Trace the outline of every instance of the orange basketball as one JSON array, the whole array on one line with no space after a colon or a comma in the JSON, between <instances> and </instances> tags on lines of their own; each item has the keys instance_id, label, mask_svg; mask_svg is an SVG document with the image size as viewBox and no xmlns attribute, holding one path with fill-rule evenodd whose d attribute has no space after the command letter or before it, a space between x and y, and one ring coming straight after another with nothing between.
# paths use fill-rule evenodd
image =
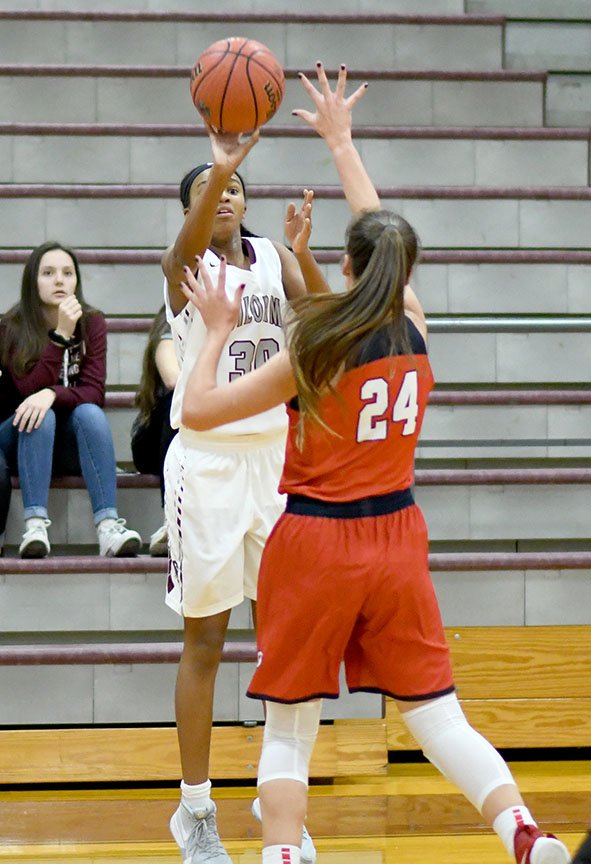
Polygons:
<instances>
[{"instance_id":1,"label":"orange basketball","mask_svg":"<svg viewBox=\"0 0 591 864\"><path fill-rule=\"evenodd\" d=\"M190 86L193 102L206 123L223 132L234 133L250 132L270 120L280 105L284 94L284 73L281 65L269 48L257 41L241 37L230 37L213 43L200 55L192 70Z\"/></svg>"}]
</instances>

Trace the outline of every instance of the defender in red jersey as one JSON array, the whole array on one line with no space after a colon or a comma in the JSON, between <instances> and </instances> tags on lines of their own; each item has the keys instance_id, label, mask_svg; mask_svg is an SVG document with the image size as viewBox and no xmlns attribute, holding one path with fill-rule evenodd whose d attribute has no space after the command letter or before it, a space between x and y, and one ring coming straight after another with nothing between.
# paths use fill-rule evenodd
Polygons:
<instances>
[{"instance_id":1,"label":"defender in red jersey","mask_svg":"<svg viewBox=\"0 0 591 864\"><path fill-rule=\"evenodd\" d=\"M379 199L352 143L350 114L363 88L345 99L345 67L333 93L319 64L320 93L303 77L304 86L314 101L315 112L295 111L325 138L337 166L354 217L348 229L342 268L346 292L311 296L295 303L286 349L259 369L225 386L217 387L215 371L224 343L239 317L240 291L232 302L225 293L223 267L216 288L201 260L198 279L187 269L183 291L199 310L209 333L187 383L183 405L183 424L200 431L288 403L290 426L281 490L287 493L287 507L271 534L264 551L258 587L258 664L248 695L267 700L267 719L258 776L263 823L263 863L299 864L301 832L306 810L309 761L319 725L321 697L337 697L339 664L344 660L349 688L392 694L412 735L435 766L464 793L497 833L518 864L568 864L568 850L559 840L538 830L502 757L468 723L457 700L438 607L428 571L427 531L411 491L414 452L432 380L425 347L426 325L422 310L408 283L418 254L418 237L403 217L379 209ZM291 243L306 270L311 222L305 213Z\"/></svg>"}]
</instances>

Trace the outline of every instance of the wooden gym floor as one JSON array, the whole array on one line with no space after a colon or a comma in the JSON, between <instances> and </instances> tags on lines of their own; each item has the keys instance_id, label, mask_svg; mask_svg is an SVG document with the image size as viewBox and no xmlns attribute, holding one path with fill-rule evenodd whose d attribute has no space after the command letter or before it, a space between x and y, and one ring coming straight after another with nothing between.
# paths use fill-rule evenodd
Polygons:
<instances>
[{"instance_id":1,"label":"wooden gym floor","mask_svg":"<svg viewBox=\"0 0 591 864\"><path fill-rule=\"evenodd\" d=\"M498 839L486 829L476 811L427 764L401 764L389 766L387 777L351 777L311 788L308 826L316 842L321 864L409 864L429 862L444 864L498 864L509 861ZM0 792L0 864L114 864L179 864L180 858L168 832L168 819L178 799L178 789L146 789L22 790ZM591 763L580 761L563 762L521 762L511 766L528 805L544 829L558 833L572 852L577 847L591 818ZM260 857L260 827L249 813L254 788L219 786L215 790L220 831L235 864L258 864Z\"/></svg>"}]
</instances>

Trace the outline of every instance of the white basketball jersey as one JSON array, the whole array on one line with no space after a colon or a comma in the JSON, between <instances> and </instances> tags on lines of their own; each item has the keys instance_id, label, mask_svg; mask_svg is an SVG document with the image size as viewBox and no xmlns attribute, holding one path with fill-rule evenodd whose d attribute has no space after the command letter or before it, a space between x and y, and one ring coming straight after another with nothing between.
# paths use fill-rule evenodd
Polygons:
<instances>
[{"instance_id":1,"label":"white basketball jersey","mask_svg":"<svg viewBox=\"0 0 591 864\"><path fill-rule=\"evenodd\" d=\"M217 382L220 387L257 368L285 346L282 324L285 301L280 258L272 242L266 238L250 237L244 241L251 245L255 259L249 271L228 265L226 271L226 291L229 297L233 297L238 287L245 284L239 321L227 340L217 369ZM169 303L166 280L164 290L168 318L172 330L176 353L181 371L174 392L171 408L171 426L178 429L181 424L182 403L188 378L205 339L206 328L198 311L190 301L177 316L173 316ZM246 436L285 432L287 428L286 406L280 405L261 414L217 427L215 436ZM218 276L220 259L209 249L202 255L214 284Z\"/></svg>"}]
</instances>

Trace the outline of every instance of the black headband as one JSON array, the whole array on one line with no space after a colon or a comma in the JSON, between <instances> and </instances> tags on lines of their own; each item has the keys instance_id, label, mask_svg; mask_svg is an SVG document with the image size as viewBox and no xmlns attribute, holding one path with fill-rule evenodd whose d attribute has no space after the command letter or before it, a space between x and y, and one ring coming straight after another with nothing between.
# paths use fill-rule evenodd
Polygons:
<instances>
[{"instance_id":1,"label":"black headband","mask_svg":"<svg viewBox=\"0 0 591 864\"><path fill-rule=\"evenodd\" d=\"M198 175L212 167L213 163L209 162L205 162L195 167L184 176L180 184L180 198L184 208L188 208L190 205L190 191L193 183ZM245 199L246 197L246 192L244 180L239 173L236 171L232 173L237 177L241 184Z\"/></svg>"}]
</instances>

